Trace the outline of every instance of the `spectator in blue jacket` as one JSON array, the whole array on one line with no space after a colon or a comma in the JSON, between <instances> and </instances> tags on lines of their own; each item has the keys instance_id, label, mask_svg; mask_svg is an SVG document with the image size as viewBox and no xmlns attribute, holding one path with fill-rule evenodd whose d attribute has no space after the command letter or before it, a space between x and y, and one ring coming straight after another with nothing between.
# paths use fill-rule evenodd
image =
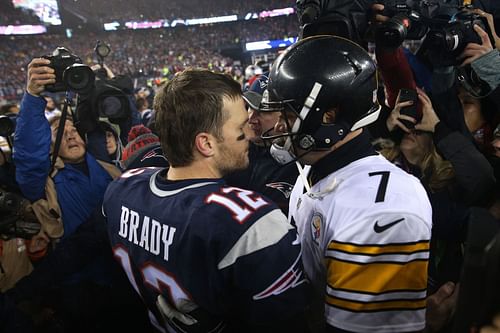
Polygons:
<instances>
[{"instance_id":1,"label":"spectator in blue jacket","mask_svg":"<svg viewBox=\"0 0 500 333\"><path fill-rule=\"evenodd\" d=\"M45 85L55 82L54 68L48 67L50 60L38 58L31 61L28 67L28 78L27 87L21 103L21 108L18 119L14 142L14 160L16 167L16 179L24 196L35 204L40 200L49 202L45 206L53 223L42 223L44 230L52 238L70 235L82 222L89 218L92 211L101 204L102 199L105 189L114 176L118 176L119 170L113 166L97 160L94 156L87 152L86 145L76 129L71 119L66 120L64 127L64 132L55 166L51 168L51 152L60 122L58 118L52 119L50 125L44 114L46 102L40 95L45 89ZM51 188L55 189L56 196L48 194Z\"/></svg>"}]
</instances>

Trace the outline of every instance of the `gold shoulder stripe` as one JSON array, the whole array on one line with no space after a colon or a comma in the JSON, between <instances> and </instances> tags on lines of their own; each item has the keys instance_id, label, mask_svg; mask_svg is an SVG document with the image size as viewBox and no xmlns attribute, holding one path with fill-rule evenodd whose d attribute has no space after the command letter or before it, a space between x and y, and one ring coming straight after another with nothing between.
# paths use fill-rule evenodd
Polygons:
<instances>
[{"instance_id":1,"label":"gold shoulder stripe","mask_svg":"<svg viewBox=\"0 0 500 333\"><path fill-rule=\"evenodd\" d=\"M423 261L414 261L403 265L391 263L378 263L362 264L345 262L334 259L327 258L327 276L328 284L334 288L351 290L362 293L378 293L401 290L411 290L418 291L426 288L427 284L427 270L428 264L427 260Z\"/></svg>"}]
</instances>

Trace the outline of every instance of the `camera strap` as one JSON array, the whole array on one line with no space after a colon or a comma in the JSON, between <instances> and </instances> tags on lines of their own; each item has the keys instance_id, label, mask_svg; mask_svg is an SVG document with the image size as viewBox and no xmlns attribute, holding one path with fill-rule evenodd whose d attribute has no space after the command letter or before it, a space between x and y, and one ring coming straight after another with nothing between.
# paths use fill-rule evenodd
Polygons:
<instances>
[{"instance_id":1,"label":"camera strap","mask_svg":"<svg viewBox=\"0 0 500 333\"><path fill-rule=\"evenodd\" d=\"M55 165L58 155L59 157L59 151L62 140L62 137L64 133L65 124L67 117L68 111L68 107L69 107L71 102L70 99L69 95L69 91L67 91L65 96L65 100L63 108L59 122L58 131L57 129L56 139L54 144L54 148L52 156L51 169L50 173L51 175L54 170Z\"/></svg>"}]
</instances>

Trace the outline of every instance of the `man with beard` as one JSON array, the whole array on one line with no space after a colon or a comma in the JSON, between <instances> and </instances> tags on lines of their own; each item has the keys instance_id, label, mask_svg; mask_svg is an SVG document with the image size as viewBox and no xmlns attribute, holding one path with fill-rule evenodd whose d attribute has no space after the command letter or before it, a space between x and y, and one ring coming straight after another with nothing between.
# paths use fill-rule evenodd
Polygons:
<instances>
[{"instance_id":1,"label":"man with beard","mask_svg":"<svg viewBox=\"0 0 500 333\"><path fill-rule=\"evenodd\" d=\"M228 76L204 70L186 70L162 87L155 98L154 106L163 151L170 164L170 168L145 168L130 170L110 185L105 195L103 211L108 223L108 230L115 257L122 266L131 283L147 305L152 323L159 331L180 332L305 332L304 315L308 288L301 264L301 248L295 228L288 224L282 212L268 199L254 192L226 185L222 177L230 172L247 168L249 136L248 117L239 84Z\"/></svg>"}]
</instances>

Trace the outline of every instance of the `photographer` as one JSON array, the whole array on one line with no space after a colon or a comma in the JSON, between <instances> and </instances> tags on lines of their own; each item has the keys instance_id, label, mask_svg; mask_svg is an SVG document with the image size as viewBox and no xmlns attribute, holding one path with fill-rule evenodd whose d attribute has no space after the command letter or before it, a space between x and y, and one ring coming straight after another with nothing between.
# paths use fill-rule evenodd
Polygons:
<instances>
[{"instance_id":1,"label":"photographer","mask_svg":"<svg viewBox=\"0 0 500 333\"><path fill-rule=\"evenodd\" d=\"M56 83L55 69L51 67L51 60L39 58L32 60L28 66L28 79L26 92L21 103L14 143L15 149L14 160L16 167L16 179L23 193L33 204L36 208L44 229L50 238L57 238L71 234L78 226L89 217L94 208L100 205L105 190L109 182L121 173L117 168L109 164L96 160L87 150L86 144L80 136L71 119L65 120L63 137L58 153L58 157L52 171L50 158L57 131L60 125L60 119L54 118L49 126L44 114L46 101L40 95L45 89L45 85Z\"/></svg>"}]
</instances>

